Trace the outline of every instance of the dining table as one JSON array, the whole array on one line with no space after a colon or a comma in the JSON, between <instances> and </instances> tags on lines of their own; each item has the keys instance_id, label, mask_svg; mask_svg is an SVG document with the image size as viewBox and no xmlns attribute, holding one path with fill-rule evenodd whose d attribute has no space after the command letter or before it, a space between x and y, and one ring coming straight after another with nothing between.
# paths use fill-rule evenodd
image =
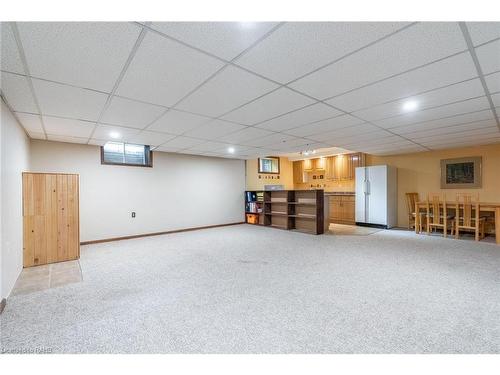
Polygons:
<instances>
[{"instance_id":1,"label":"dining table","mask_svg":"<svg viewBox=\"0 0 500 375\"><path fill-rule=\"evenodd\" d=\"M495 203L489 202L479 202L479 212L493 212L495 219L495 230L496 244L500 246L500 202ZM418 229L420 225L420 214L422 210L427 208L428 202L424 201L419 201L415 203L415 231L418 235ZM446 207L454 210L458 202L454 201L446 201ZM444 202L440 202L441 206L443 206ZM445 228L446 231L446 225Z\"/></svg>"}]
</instances>

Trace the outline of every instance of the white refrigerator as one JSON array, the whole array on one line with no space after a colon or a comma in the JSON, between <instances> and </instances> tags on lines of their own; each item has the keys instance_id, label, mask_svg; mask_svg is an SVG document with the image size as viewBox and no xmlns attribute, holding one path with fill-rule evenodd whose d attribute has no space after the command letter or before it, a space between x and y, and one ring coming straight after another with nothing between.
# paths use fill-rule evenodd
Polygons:
<instances>
[{"instance_id":1,"label":"white refrigerator","mask_svg":"<svg viewBox=\"0 0 500 375\"><path fill-rule=\"evenodd\" d=\"M355 220L357 225L372 226L386 228L390 228L397 225L397 168L386 165L362 167L355 168Z\"/></svg>"}]
</instances>

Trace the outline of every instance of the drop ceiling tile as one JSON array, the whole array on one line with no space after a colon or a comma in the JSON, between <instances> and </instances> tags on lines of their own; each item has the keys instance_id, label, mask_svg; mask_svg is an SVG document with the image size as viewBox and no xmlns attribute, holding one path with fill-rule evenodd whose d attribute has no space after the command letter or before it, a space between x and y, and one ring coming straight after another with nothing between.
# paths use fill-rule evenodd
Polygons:
<instances>
[{"instance_id":1,"label":"drop ceiling tile","mask_svg":"<svg viewBox=\"0 0 500 375\"><path fill-rule=\"evenodd\" d=\"M292 129L285 130L285 133L297 136L309 137L309 136L344 128L363 123L364 121L349 115L344 115L329 119L320 121L310 124L305 125Z\"/></svg>"},{"instance_id":2,"label":"drop ceiling tile","mask_svg":"<svg viewBox=\"0 0 500 375\"><path fill-rule=\"evenodd\" d=\"M164 133L155 132L149 131L143 131L138 134L127 138L127 142L132 143L153 146L157 146L175 138L177 136Z\"/></svg>"},{"instance_id":3,"label":"drop ceiling tile","mask_svg":"<svg viewBox=\"0 0 500 375\"><path fill-rule=\"evenodd\" d=\"M142 129L156 120L166 109L163 107L114 96L110 104L104 113L101 119L102 123L117 125Z\"/></svg>"},{"instance_id":4,"label":"drop ceiling tile","mask_svg":"<svg viewBox=\"0 0 500 375\"><path fill-rule=\"evenodd\" d=\"M180 136L169 141L162 145L161 146L162 149L172 149L174 148L183 149L195 146L204 142L203 140L196 139L188 137Z\"/></svg>"},{"instance_id":5,"label":"drop ceiling tile","mask_svg":"<svg viewBox=\"0 0 500 375\"><path fill-rule=\"evenodd\" d=\"M469 53L466 52L425 66L411 71L347 93L333 98L327 101L330 104L349 112L370 107L397 99L419 94L425 91L445 86L472 78L477 77L477 71Z\"/></svg>"},{"instance_id":6,"label":"drop ceiling tile","mask_svg":"<svg viewBox=\"0 0 500 375\"><path fill-rule=\"evenodd\" d=\"M405 138L406 137L412 140L418 141L419 139L423 139L450 134L456 134L465 131L470 131L480 129L488 128L496 126L496 121L493 119L475 122L469 123L444 127L429 129L405 134Z\"/></svg>"},{"instance_id":7,"label":"drop ceiling tile","mask_svg":"<svg viewBox=\"0 0 500 375\"><path fill-rule=\"evenodd\" d=\"M29 133L38 133L43 134L44 132L40 118L40 116L35 114L19 113L15 113L16 116L21 123L25 130Z\"/></svg>"},{"instance_id":8,"label":"drop ceiling tile","mask_svg":"<svg viewBox=\"0 0 500 375\"><path fill-rule=\"evenodd\" d=\"M381 132L379 128L371 124L364 123L364 124L353 125L342 128L324 132L323 133L311 135L306 138L310 139L315 140L319 142L324 142L329 143L334 142L333 145L336 146L336 141L343 138L350 137L356 137L361 136L367 134L373 134L377 132Z\"/></svg>"},{"instance_id":9,"label":"drop ceiling tile","mask_svg":"<svg viewBox=\"0 0 500 375\"><path fill-rule=\"evenodd\" d=\"M240 142L240 144L256 147L263 147L272 148L268 145L275 144L279 144L294 140L295 138L293 136L281 133L275 133L254 139L250 139L246 140Z\"/></svg>"},{"instance_id":10,"label":"drop ceiling tile","mask_svg":"<svg viewBox=\"0 0 500 375\"><path fill-rule=\"evenodd\" d=\"M418 105L418 111L472 98L484 95L484 89L479 78L449 86L426 93L380 105L359 111L354 112L355 115L368 121L373 121L390 117L407 114L409 112L404 110L404 104L408 101L415 101Z\"/></svg>"},{"instance_id":11,"label":"drop ceiling tile","mask_svg":"<svg viewBox=\"0 0 500 375\"><path fill-rule=\"evenodd\" d=\"M203 139L210 140L215 140L219 138L234 132L241 130L245 128L245 126L224 121L220 120L213 120L209 122L191 130L185 133L186 136Z\"/></svg>"},{"instance_id":12,"label":"drop ceiling tile","mask_svg":"<svg viewBox=\"0 0 500 375\"><path fill-rule=\"evenodd\" d=\"M173 147L165 146L159 146L154 149L155 153L156 151L161 152L169 152L174 153L182 150L182 148Z\"/></svg>"},{"instance_id":13,"label":"drop ceiling tile","mask_svg":"<svg viewBox=\"0 0 500 375\"><path fill-rule=\"evenodd\" d=\"M108 95L91 90L83 89L36 79L32 79L35 93L39 103L41 112L45 115L65 117L91 121L97 121L100 113L105 105Z\"/></svg>"},{"instance_id":14,"label":"drop ceiling tile","mask_svg":"<svg viewBox=\"0 0 500 375\"><path fill-rule=\"evenodd\" d=\"M298 149L301 150L310 148L310 145L315 143L315 141L308 140L303 138L292 138L285 141L280 142L276 143L264 144L263 146L271 149L276 150L287 152L292 152Z\"/></svg>"},{"instance_id":15,"label":"drop ceiling tile","mask_svg":"<svg viewBox=\"0 0 500 375\"><path fill-rule=\"evenodd\" d=\"M218 60L154 33L148 32L137 51L125 75L118 88L117 93L123 96L161 105L172 106L224 65Z\"/></svg>"},{"instance_id":16,"label":"drop ceiling tile","mask_svg":"<svg viewBox=\"0 0 500 375\"><path fill-rule=\"evenodd\" d=\"M489 128L477 129L462 132L451 135L449 134L445 137L432 137L420 139L418 142L426 146L438 145L451 144L465 142L471 142L483 139L494 138L500 138L500 132L498 127L494 126Z\"/></svg>"},{"instance_id":17,"label":"drop ceiling tile","mask_svg":"<svg viewBox=\"0 0 500 375\"><path fill-rule=\"evenodd\" d=\"M306 124L319 121L340 115L343 113L335 109L322 103L317 103L312 105L281 116L265 122L255 125L257 127L273 131L281 131L297 127Z\"/></svg>"},{"instance_id":18,"label":"drop ceiling tile","mask_svg":"<svg viewBox=\"0 0 500 375\"><path fill-rule=\"evenodd\" d=\"M1 70L3 70L21 74L24 74L24 68L18 51L17 44L14 37L10 24L7 22L1 22L0 36L1 40L0 46L1 44L0 64Z\"/></svg>"},{"instance_id":19,"label":"drop ceiling tile","mask_svg":"<svg viewBox=\"0 0 500 375\"><path fill-rule=\"evenodd\" d=\"M323 65L331 62L405 26L408 23L366 22L291 22L285 24L241 57L236 60L237 64L280 82L285 83L305 74Z\"/></svg>"},{"instance_id":20,"label":"drop ceiling tile","mask_svg":"<svg viewBox=\"0 0 500 375\"><path fill-rule=\"evenodd\" d=\"M104 146L107 142L108 141L96 139L90 139L88 143L89 145Z\"/></svg>"},{"instance_id":21,"label":"drop ceiling tile","mask_svg":"<svg viewBox=\"0 0 500 375\"><path fill-rule=\"evenodd\" d=\"M44 133L28 132L29 136L31 139L46 140L46 137Z\"/></svg>"},{"instance_id":22,"label":"drop ceiling tile","mask_svg":"<svg viewBox=\"0 0 500 375\"><path fill-rule=\"evenodd\" d=\"M122 142L131 137L138 134L139 130L135 129L117 126L99 124L96 128L92 136L92 138L109 141L115 141ZM117 133L119 137L114 138L109 135L112 133Z\"/></svg>"},{"instance_id":23,"label":"drop ceiling tile","mask_svg":"<svg viewBox=\"0 0 500 375\"><path fill-rule=\"evenodd\" d=\"M488 88L491 94L492 93L500 92L500 72L499 72L484 76Z\"/></svg>"},{"instance_id":24,"label":"drop ceiling tile","mask_svg":"<svg viewBox=\"0 0 500 375\"><path fill-rule=\"evenodd\" d=\"M203 124L211 120L210 118L197 115L175 110L170 110L148 127L148 130L152 130L174 134L179 135L198 127Z\"/></svg>"},{"instance_id":25,"label":"drop ceiling tile","mask_svg":"<svg viewBox=\"0 0 500 375\"><path fill-rule=\"evenodd\" d=\"M30 72L34 76L87 88L90 88L107 92L111 91L140 33L140 28L130 23L122 22L21 22L17 23Z\"/></svg>"},{"instance_id":26,"label":"drop ceiling tile","mask_svg":"<svg viewBox=\"0 0 500 375\"><path fill-rule=\"evenodd\" d=\"M48 134L47 137L49 141L54 141L58 142L71 143L86 144L88 140L88 138L75 137L58 135L54 135Z\"/></svg>"},{"instance_id":27,"label":"drop ceiling tile","mask_svg":"<svg viewBox=\"0 0 500 375\"><path fill-rule=\"evenodd\" d=\"M392 132L399 134L404 135L412 133L440 128L450 126L465 124L468 124L472 122L478 122L486 120L492 120L493 118L492 110L488 109L486 110L478 111L460 115L452 116L440 119L429 121L421 122L413 124L399 126L391 129Z\"/></svg>"},{"instance_id":28,"label":"drop ceiling tile","mask_svg":"<svg viewBox=\"0 0 500 375\"><path fill-rule=\"evenodd\" d=\"M222 117L222 119L248 125L252 125L272 118L280 115L311 104L315 101L305 96L298 94L293 91L283 87L252 102Z\"/></svg>"},{"instance_id":29,"label":"drop ceiling tile","mask_svg":"<svg viewBox=\"0 0 500 375\"><path fill-rule=\"evenodd\" d=\"M84 138L88 139L91 135L97 123L92 122L77 120L46 116L43 116L43 120L46 132L54 136L63 136Z\"/></svg>"},{"instance_id":30,"label":"drop ceiling tile","mask_svg":"<svg viewBox=\"0 0 500 375\"><path fill-rule=\"evenodd\" d=\"M500 22L467 22L466 24L468 29L474 46L481 44L500 37Z\"/></svg>"},{"instance_id":31,"label":"drop ceiling tile","mask_svg":"<svg viewBox=\"0 0 500 375\"><path fill-rule=\"evenodd\" d=\"M243 142L266 136L272 135L274 133L269 131L257 128L249 127L237 132L229 134L220 138L220 140L227 143L240 144Z\"/></svg>"},{"instance_id":32,"label":"drop ceiling tile","mask_svg":"<svg viewBox=\"0 0 500 375\"><path fill-rule=\"evenodd\" d=\"M451 141L451 143L445 143L441 144L429 145L428 147L433 150L441 150L455 148L459 148L471 146L475 146L500 143L500 137L496 137L492 135L485 135L487 136L482 136L478 138L472 139L465 141Z\"/></svg>"},{"instance_id":33,"label":"drop ceiling tile","mask_svg":"<svg viewBox=\"0 0 500 375\"><path fill-rule=\"evenodd\" d=\"M359 87L432 62L467 49L467 46L457 23L445 22L423 22L404 30L373 45L347 57L334 64L324 68L291 84L295 89L321 99L331 97ZM367 68L367 62L371 65Z\"/></svg>"},{"instance_id":34,"label":"drop ceiling tile","mask_svg":"<svg viewBox=\"0 0 500 375\"><path fill-rule=\"evenodd\" d=\"M498 71L500 70L500 40L489 43L475 49L476 54L483 72L483 74L487 74Z\"/></svg>"},{"instance_id":35,"label":"drop ceiling tile","mask_svg":"<svg viewBox=\"0 0 500 375\"><path fill-rule=\"evenodd\" d=\"M0 72L1 85L1 89L4 94L7 101L14 111L38 113L38 110L36 105L28 82L28 78L19 75L6 73L7 72Z\"/></svg>"},{"instance_id":36,"label":"drop ceiling tile","mask_svg":"<svg viewBox=\"0 0 500 375\"><path fill-rule=\"evenodd\" d=\"M411 113L380 120L374 121L375 124L384 128L392 128L405 125L453 116L486 109L490 107L487 99L483 95L483 97L468 100L439 107Z\"/></svg>"},{"instance_id":37,"label":"drop ceiling tile","mask_svg":"<svg viewBox=\"0 0 500 375\"><path fill-rule=\"evenodd\" d=\"M492 99L495 106L496 107L500 107L500 93L495 94L491 95L491 99ZM499 112L498 109L497 112Z\"/></svg>"},{"instance_id":38,"label":"drop ceiling tile","mask_svg":"<svg viewBox=\"0 0 500 375\"><path fill-rule=\"evenodd\" d=\"M207 142L200 143L193 146L189 148L189 151L195 151L208 152L217 150L221 149L225 147L229 147L230 145L220 142L207 141Z\"/></svg>"},{"instance_id":39,"label":"drop ceiling tile","mask_svg":"<svg viewBox=\"0 0 500 375\"><path fill-rule=\"evenodd\" d=\"M195 47L220 57L227 60L231 60L254 43L278 24L274 22L154 22L151 26L152 28Z\"/></svg>"},{"instance_id":40,"label":"drop ceiling tile","mask_svg":"<svg viewBox=\"0 0 500 375\"><path fill-rule=\"evenodd\" d=\"M278 88L278 85L233 66L228 66L178 105L180 109L213 117L217 117L226 113L274 89Z\"/></svg>"}]
</instances>

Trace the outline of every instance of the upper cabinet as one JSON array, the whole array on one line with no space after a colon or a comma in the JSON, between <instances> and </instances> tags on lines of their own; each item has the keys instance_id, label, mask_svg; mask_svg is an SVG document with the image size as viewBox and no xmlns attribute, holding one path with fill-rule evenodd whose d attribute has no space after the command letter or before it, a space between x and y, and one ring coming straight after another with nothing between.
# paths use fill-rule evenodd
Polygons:
<instances>
[{"instance_id":1,"label":"upper cabinet","mask_svg":"<svg viewBox=\"0 0 500 375\"><path fill-rule=\"evenodd\" d=\"M308 178L307 174L310 172L320 172L325 175L325 180L335 181L352 180L355 178L355 168L360 167L365 165L365 157L363 153L354 153L350 154L347 154L296 161L293 163L294 179L294 183L304 183L308 182Z\"/></svg>"}]
</instances>

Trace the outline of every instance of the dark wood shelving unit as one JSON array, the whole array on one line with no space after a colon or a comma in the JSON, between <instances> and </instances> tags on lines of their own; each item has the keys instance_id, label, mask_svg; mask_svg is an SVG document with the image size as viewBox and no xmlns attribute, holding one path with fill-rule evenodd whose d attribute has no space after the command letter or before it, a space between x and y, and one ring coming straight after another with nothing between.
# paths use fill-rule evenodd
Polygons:
<instances>
[{"instance_id":1,"label":"dark wood shelving unit","mask_svg":"<svg viewBox=\"0 0 500 375\"><path fill-rule=\"evenodd\" d=\"M260 203L263 209L263 213L249 213L260 216L258 222L253 218L248 223L261 225L313 234L323 234L325 225L324 190L279 190L274 191L251 192L250 196L260 194L264 196ZM245 192L247 197L249 192Z\"/></svg>"}]
</instances>

